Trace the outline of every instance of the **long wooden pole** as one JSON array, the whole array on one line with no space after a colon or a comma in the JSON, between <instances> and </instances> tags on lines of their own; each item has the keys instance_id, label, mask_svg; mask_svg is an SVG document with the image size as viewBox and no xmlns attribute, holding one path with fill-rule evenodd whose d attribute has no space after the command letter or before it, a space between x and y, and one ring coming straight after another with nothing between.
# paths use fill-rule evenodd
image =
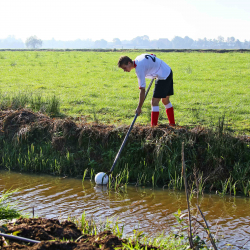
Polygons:
<instances>
[{"instance_id":1,"label":"long wooden pole","mask_svg":"<svg viewBox=\"0 0 250 250\"><path fill-rule=\"evenodd\" d=\"M138 114L136 113L134 118L126 135L118 152L116 156L113 164L110 170L109 174L113 172L115 166L124 147L130 133L132 129L137 118ZM152 84L153 84L154 79L152 79L145 94L145 97L143 101L144 102L147 96Z\"/></svg>"}]
</instances>

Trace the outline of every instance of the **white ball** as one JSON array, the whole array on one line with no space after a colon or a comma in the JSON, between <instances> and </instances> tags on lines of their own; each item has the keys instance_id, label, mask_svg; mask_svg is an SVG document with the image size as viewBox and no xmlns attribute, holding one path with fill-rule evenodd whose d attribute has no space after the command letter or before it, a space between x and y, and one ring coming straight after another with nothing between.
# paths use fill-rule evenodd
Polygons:
<instances>
[{"instance_id":1,"label":"white ball","mask_svg":"<svg viewBox=\"0 0 250 250\"><path fill-rule=\"evenodd\" d=\"M95 183L98 185L105 185L107 184L109 179L107 174L103 172L98 173L95 177ZM104 174L105 176L103 179Z\"/></svg>"}]
</instances>

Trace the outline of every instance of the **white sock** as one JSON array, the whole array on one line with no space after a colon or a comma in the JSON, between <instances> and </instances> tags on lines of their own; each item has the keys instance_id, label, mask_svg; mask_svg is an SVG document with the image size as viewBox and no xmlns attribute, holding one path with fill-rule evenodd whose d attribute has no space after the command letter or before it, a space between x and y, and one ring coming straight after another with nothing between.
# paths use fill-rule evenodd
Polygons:
<instances>
[{"instance_id":1,"label":"white sock","mask_svg":"<svg viewBox=\"0 0 250 250\"><path fill-rule=\"evenodd\" d=\"M159 106L152 106L152 107L151 111L154 112L159 112Z\"/></svg>"},{"instance_id":2,"label":"white sock","mask_svg":"<svg viewBox=\"0 0 250 250\"><path fill-rule=\"evenodd\" d=\"M168 109L172 107L173 107L170 101L167 105L164 105L166 109Z\"/></svg>"}]
</instances>

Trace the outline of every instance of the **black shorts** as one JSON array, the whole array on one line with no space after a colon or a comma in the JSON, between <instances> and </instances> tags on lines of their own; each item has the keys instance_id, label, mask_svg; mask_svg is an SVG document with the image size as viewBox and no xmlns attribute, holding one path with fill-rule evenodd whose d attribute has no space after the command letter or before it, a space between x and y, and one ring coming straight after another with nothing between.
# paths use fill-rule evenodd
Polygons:
<instances>
[{"instance_id":1,"label":"black shorts","mask_svg":"<svg viewBox=\"0 0 250 250\"><path fill-rule=\"evenodd\" d=\"M155 82L155 86L153 94L154 99L155 98L166 98L166 97L174 94L173 87L173 73L171 69L170 75L166 78L167 79L161 80L157 79Z\"/></svg>"}]
</instances>

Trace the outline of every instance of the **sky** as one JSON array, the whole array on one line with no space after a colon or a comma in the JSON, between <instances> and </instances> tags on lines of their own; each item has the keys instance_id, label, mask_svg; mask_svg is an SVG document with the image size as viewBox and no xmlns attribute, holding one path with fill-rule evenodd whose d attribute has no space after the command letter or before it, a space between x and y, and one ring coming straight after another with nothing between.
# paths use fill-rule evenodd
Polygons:
<instances>
[{"instance_id":1,"label":"sky","mask_svg":"<svg viewBox=\"0 0 250 250\"><path fill-rule=\"evenodd\" d=\"M250 41L250 0L142 0L45 0L0 0L0 40L12 35L25 41L29 37L34 35L43 40L48 40L53 39L66 41L79 39L83 40L90 39L94 41L104 39L110 43L115 37L121 40L130 40L138 36L148 35L150 40L162 38L167 38L171 40L176 36L184 37L187 36L195 40L200 38L217 39L219 35L225 38L233 36L241 41L247 40Z\"/></svg>"}]
</instances>

